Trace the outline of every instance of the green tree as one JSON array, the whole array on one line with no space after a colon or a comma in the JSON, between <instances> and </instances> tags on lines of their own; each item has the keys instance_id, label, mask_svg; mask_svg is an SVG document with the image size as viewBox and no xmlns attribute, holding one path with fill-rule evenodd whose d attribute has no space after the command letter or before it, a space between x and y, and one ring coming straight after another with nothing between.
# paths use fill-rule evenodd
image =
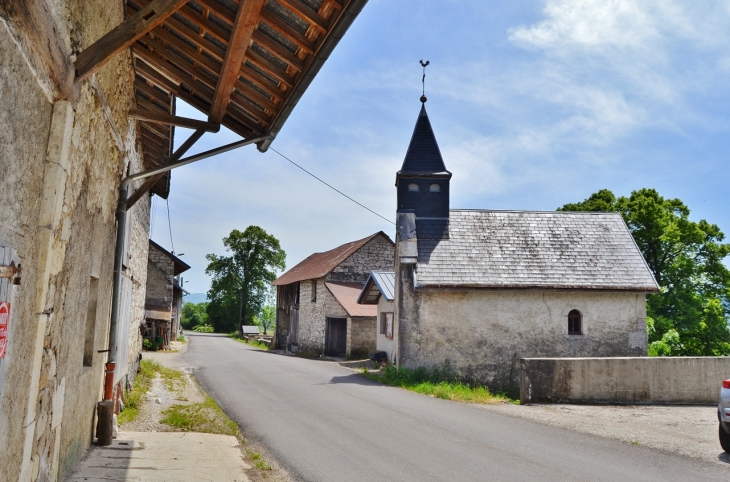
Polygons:
<instances>
[{"instance_id":1,"label":"green tree","mask_svg":"<svg viewBox=\"0 0 730 482\"><path fill-rule=\"evenodd\" d=\"M211 287L208 293L209 303L207 310L210 322L217 332L229 332L240 329L241 325L254 325L254 316L260 313L268 292L270 284L276 277L276 271L285 269L285 254L276 238L257 226L250 226L244 231L234 230L222 241L230 256L205 255L209 263L205 272L212 277Z\"/></svg>"},{"instance_id":2,"label":"green tree","mask_svg":"<svg viewBox=\"0 0 730 482\"><path fill-rule=\"evenodd\" d=\"M266 335L268 330L274 326L276 313L275 307L270 305L264 305L261 309L260 313L255 319L257 325L263 329L263 334Z\"/></svg>"},{"instance_id":3,"label":"green tree","mask_svg":"<svg viewBox=\"0 0 730 482\"><path fill-rule=\"evenodd\" d=\"M592 194L586 201L564 205L559 211L615 211L621 214L661 289L661 294L649 296L647 301L649 353L653 355L730 355L730 330L728 323L730 312L730 271L722 262L730 253L730 244L722 243L724 236L717 225L702 220L695 222L689 219L690 210L680 199L664 199L655 189L642 189L632 192L630 196L616 198L612 192L604 189Z\"/></svg>"},{"instance_id":4,"label":"green tree","mask_svg":"<svg viewBox=\"0 0 730 482\"><path fill-rule=\"evenodd\" d=\"M181 324L184 329L192 330L195 326L207 324L208 317L207 312L207 302L202 302L197 304L189 302L186 302L183 306L181 312Z\"/></svg>"}]
</instances>

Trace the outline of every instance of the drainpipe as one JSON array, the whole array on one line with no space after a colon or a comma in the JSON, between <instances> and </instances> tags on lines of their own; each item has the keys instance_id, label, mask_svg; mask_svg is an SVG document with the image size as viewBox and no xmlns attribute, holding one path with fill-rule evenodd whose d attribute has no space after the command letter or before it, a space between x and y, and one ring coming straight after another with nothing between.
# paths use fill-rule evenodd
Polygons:
<instances>
[{"instance_id":1,"label":"drainpipe","mask_svg":"<svg viewBox=\"0 0 730 482\"><path fill-rule=\"evenodd\" d=\"M202 136L203 132L196 131L172 156L169 163L135 174L129 175L121 181L120 192L117 209L117 228L113 280L112 309L109 330L109 336L106 367L104 385L104 400L98 404L98 445L111 445L112 441L113 408L114 406L113 397L114 375L116 366L117 336L119 322L124 246L128 206L129 190L132 182L166 172L178 167L211 157L218 154L267 140L269 136L246 139L232 143L182 159L179 158Z\"/></svg>"}]
</instances>

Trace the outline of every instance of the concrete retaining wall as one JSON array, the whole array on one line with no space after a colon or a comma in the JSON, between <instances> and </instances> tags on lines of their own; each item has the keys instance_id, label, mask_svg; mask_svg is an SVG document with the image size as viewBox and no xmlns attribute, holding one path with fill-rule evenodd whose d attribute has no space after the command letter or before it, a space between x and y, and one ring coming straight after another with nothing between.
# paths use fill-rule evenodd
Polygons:
<instances>
[{"instance_id":1,"label":"concrete retaining wall","mask_svg":"<svg viewBox=\"0 0 730 482\"><path fill-rule=\"evenodd\" d=\"M521 360L520 400L522 404L533 402L614 403L691 404L713 405L717 403L722 380L730 378L730 357L618 357L614 358L526 358Z\"/></svg>"}]
</instances>

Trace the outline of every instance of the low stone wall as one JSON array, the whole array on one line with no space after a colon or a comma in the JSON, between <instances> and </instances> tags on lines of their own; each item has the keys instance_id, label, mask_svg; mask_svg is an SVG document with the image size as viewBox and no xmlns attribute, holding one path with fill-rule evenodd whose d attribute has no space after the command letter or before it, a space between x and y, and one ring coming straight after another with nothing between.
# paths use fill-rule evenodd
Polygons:
<instances>
[{"instance_id":1,"label":"low stone wall","mask_svg":"<svg viewBox=\"0 0 730 482\"><path fill-rule=\"evenodd\" d=\"M730 378L730 357L619 357L615 358L526 358L521 360L520 399L521 404L533 402L611 403L626 404L689 404L712 405L717 403L722 380Z\"/></svg>"}]
</instances>

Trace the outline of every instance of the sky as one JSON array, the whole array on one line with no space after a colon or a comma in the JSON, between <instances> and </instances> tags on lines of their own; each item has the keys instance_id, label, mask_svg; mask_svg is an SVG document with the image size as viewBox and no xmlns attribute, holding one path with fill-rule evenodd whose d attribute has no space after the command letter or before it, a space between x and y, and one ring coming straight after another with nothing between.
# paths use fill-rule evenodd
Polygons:
<instances>
[{"instance_id":1,"label":"sky","mask_svg":"<svg viewBox=\"0 0 730 482\"><path fill-rule=\"evenodd\" d=\"M541 1L425 0L370 0L304 95L271 147L387 219L395 220L395 173L401 167L420 107L422 59L431 61L426 74L426 107L446 165L451 172L451 208L535 210L552 210L604 188L624 196L639 188L656 188L663 197L679 198L689 206L692 220L706 219L730 235L728 203L730 127L730 4L723 1L639 0L545 0ZM188 292L207 292L211 279L205 275L206 253L225 254L222 239L232 230L257 225L280 240L289 268L314 252L322 252L382 230L394 238L394 225L358 206L302 172L271 149L264 154L250 146L173 170L169 200L169 226L166 200L153 196L151 239L181 255L192 268L183 274ZM218 134L206 134L189 153L193 154L241 139L223 128ZM202 114L178 101L178 115L204 119ZM176 128L176 144L192 132Z\"/></svg>"}]
</instances>

